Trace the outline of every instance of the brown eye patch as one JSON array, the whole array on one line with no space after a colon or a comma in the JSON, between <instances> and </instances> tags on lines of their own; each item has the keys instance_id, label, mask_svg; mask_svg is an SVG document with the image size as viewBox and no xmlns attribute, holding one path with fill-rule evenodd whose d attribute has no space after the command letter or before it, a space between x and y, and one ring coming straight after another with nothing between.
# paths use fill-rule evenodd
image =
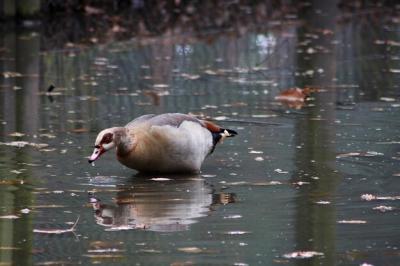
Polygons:
<instances>
[{"instance_id":1,"label":"brown eye patch","mask_svg":"<svg viewBox=\"0 0 400 266\"><path fill-rule=\"evenodd\" d=\"M108 144L112 142L113 138L113 134L112 133L108 133L104 135L100 143L101 144Z\"/></svg>"}]
</instances>

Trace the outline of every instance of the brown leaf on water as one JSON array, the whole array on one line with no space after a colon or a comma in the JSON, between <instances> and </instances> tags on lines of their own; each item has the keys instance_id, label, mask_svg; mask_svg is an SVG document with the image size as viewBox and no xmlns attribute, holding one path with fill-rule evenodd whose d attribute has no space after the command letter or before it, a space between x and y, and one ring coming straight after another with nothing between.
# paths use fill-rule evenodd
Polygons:
<instances>
[{"instance_id":1,"label":"brown leaf on water","mask_svg":"<svg viewBox=\"0 0 400 266\"><path fill-rule=\"evenodd\" d=\"M4 180L0 180L0 185L19 185L24 184L24 181L20 179L6 179Z\"/></svg>"},{"instance_id":2,"label":"brown leaf on water","mask_svg":"<svg viewBox=\"0 0 400 266\"><path fill-rule=\"evenodd\" d=\"M87 128L76 128L71 130L70 131L70 132L75 133L85 133L89 131Z\"/></svg>"},{"instance_id":3,"label":"brown leaf on water","mask_svg":"<svg viewBox=\"0 0 400 266\"><path fill-rule=\"evenodd\" d=\"M97 250L98 249L115 249L113 248L119 249L123 246L124 242L120 242L102 241L93 241L89 243L90 248L93 249Z\"/></svg>"},{"instance_id":4,"label":"brown leaf on water","mask_svg":"<svg viewBox=\"0 0 400 266\"><path fill-rule=\"evenodd\" d=\"M160 105L160 96L157 92L150 90L147 90L143 91L143 93L144 95L149 97L151 100L153 105L158 106Z\"/></svg>"},{"instance_id":5,"label":"brown leaf on water","mask_svg":"<svg viewBox=\"0 0 400 266\"><path fill-rule=\"evenodd\" d=\"M282 91L279 95L275 96L275 100L277 100L282 103L282 104L294 109L301 109L305 104L306 99L311 95L311 93L317 92L320 90L317 88L306 87L303 89L299 88L295 87L297 88L292 88Z\"/></svg>"}]
</instances>

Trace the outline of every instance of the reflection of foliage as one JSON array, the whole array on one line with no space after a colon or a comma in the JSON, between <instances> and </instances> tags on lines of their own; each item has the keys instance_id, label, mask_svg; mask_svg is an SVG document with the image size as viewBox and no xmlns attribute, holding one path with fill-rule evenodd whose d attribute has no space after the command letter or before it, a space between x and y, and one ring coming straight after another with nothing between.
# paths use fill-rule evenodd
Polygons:
<instances>
[{"instance_id":1,"label":"reflection of foliage","mask_svg":"<svg viewBox=\"0 0 400 266\"><path fill-rule=\"evenodd\" d=\"M49 0L42 3L42 17L44 21L44 36L46 40L44 49L55 47L60 47L66 43L88 43L107 42L111 40L117 40L126 39L138 36L152 36L167 33L179 34L184 33L198 34L218 30L224 30L240 32L247 26L251 24L257 27L264 27L267 21L274 18L282 18L282 14L288 13L295 10L284 5L279 1L238 1L234 2L228 1L144 1L140 0L130 1L94 1L72 0L67 1Z\"/></svg>"}]
</instances>

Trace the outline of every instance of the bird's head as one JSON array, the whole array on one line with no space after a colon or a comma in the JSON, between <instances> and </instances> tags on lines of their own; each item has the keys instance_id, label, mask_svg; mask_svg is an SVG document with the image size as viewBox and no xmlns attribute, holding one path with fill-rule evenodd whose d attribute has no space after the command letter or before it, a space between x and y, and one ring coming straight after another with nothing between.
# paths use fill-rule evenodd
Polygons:
<instances>
[{"instance_id":1,"label":"bird's head","mask_svg":"<svg viewBox=\"0 0 400 266\"><path fill-rule=\"evenodd\" d=\"M106 129L100 132L97 137L95 143L94 150L88 161L91 163L97 160L102 154L111 149L115 147L115 130L112 128L109 129Z\"/></svg>"}]
</instances>

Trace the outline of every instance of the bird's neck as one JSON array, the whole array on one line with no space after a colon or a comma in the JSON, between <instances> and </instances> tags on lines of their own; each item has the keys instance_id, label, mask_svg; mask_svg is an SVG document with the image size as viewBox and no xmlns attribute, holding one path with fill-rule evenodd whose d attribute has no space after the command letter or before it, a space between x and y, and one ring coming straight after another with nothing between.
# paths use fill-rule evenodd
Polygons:
<instances>
[{"instance_id":1,"label":"bird's neck","mask_svg":"<svg viewBox=\"0 0 400 266\"><path fill-rule=\"evenodd\" d=\"M113 127L114 135L115 137L114 142L116 146L118 156L119 155L124 155L128 153L134 148L134 144L132 140L130 139L128 135L129 135L128 129L124 127L115 127L114 129Z\"/></svg>"}]
</instances>

